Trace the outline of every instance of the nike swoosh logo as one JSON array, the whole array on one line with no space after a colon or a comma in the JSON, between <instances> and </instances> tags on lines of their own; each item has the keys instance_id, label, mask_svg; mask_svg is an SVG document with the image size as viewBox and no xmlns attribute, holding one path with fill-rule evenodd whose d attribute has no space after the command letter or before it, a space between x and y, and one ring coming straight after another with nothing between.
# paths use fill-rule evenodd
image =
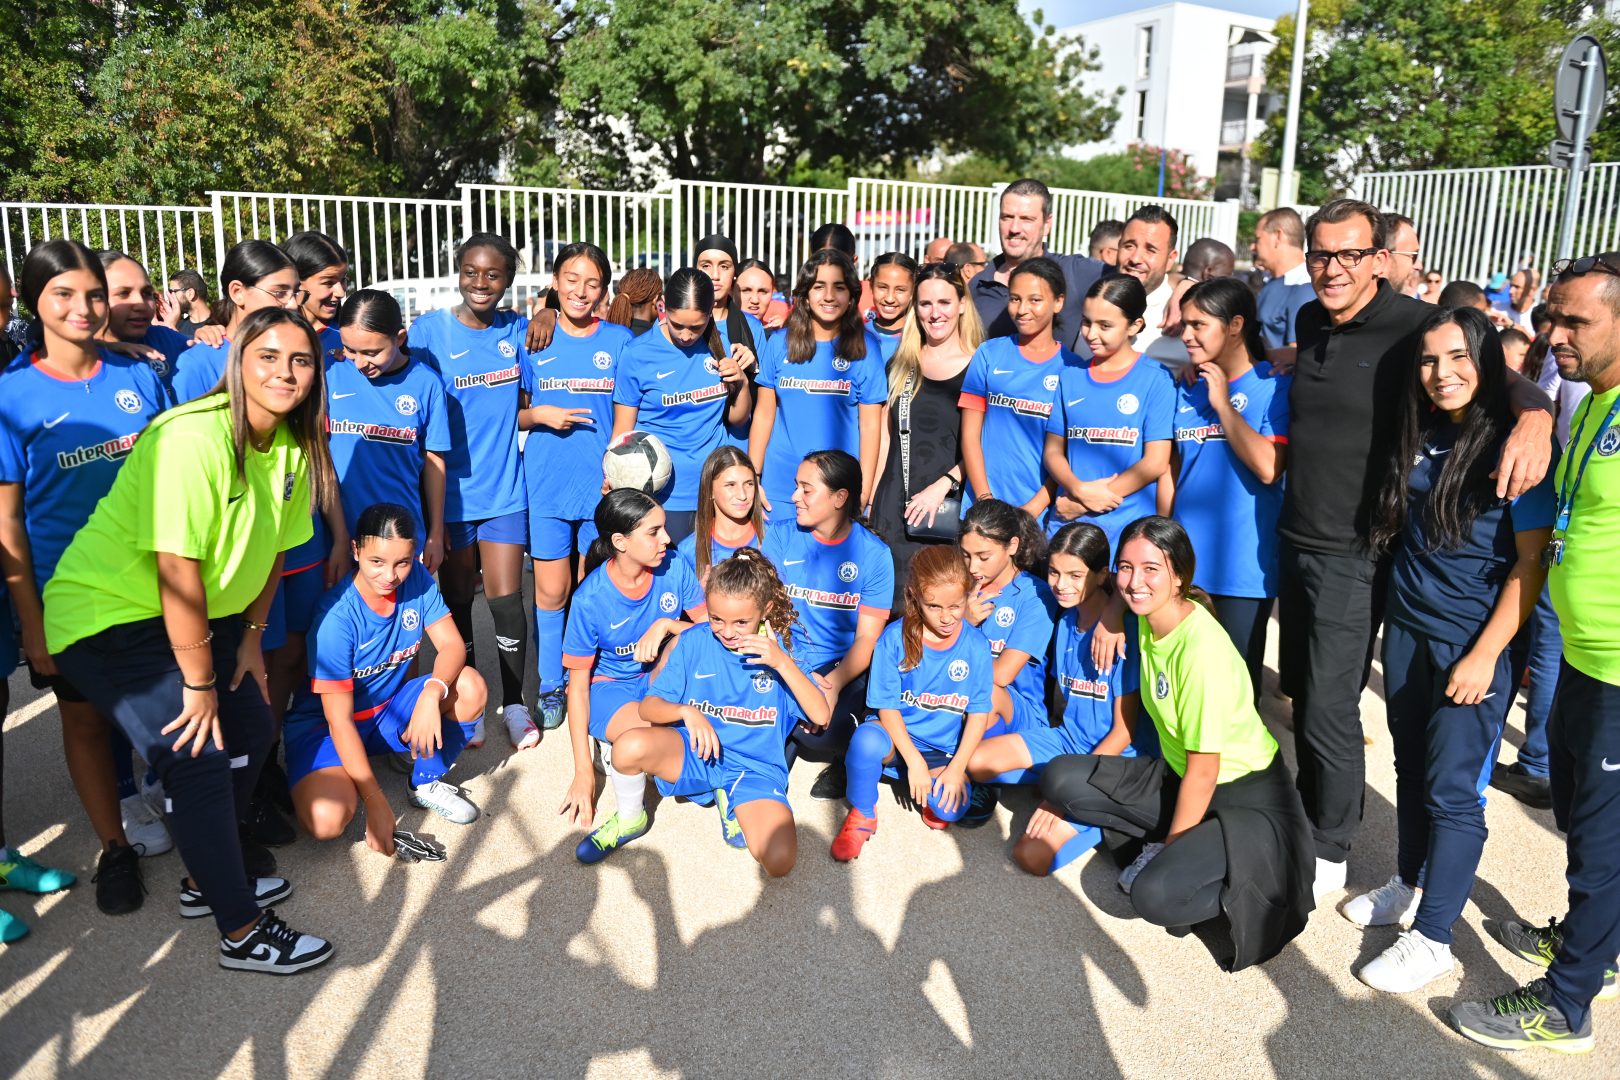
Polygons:
<instances>
[{"instance_id":1,"label":"nike swoosh logo","mask_svg":"<svg viewBox=\"0 0 1620 1080\"><path fill-rule=\"evenodd\" d=\"M375 637L369 641L362 644L357 647L362 649L370 647L378 638Z\"/></svg>"},{"instance_id":2,"label":"nike swoosh logo","mask_svg":"<svg viewBox=\"0 0 1620 1080\"><path fill-rule=\"evenodd\" d=\"M1620 764L1610 764L1605 757L1600 763L1603 770L1606 771L1615 771L1620 770Z\"/></svg>"},{"instance_id":3,"label":"nike swoosh logo","mask_svg":"<svg viewBox=\"0 0 1620 1080\"><path fill-rule=\"evenodd\" d=\"M785 793L779 790L773 788L773 793L778 796L785 798Z\"/></svg>"},{"instance_id":4,"label":"nike swoosh logo","mask_svg":"<svg viewBox=\"0 0 1620 1080\"><path fill-rule=\"evenodd\" d=\"M668 372L656 372L656 378L661 379L677 373L673 370Z\"/></svg>"},{"instance_id":5,"label":"nike swoosh logo","mask_svg":"<svg viewBox=\"0 0 1620 1080\"><path fill-rule=\"evenodd\" d=\"M234 496L228 497L228 504L233 503L240 500L246 492Z\"/></svg>"},{"instance_id":6,"label":"nike swoosh logo","mask_svg":"<svg viewBox=\"0 0 1620 1080\"><path fill-rule=\"evenodd\" d=\"M1180 407L1179 412L1195 411L1195 407L1191 406Z\"/></svg>"},{"instance_id":7,"label":"nike swoosh logo","mask_svg":"<svg viewBox=\"0 0 1620 1080\"><path fill-rule=\"evenodd\" d=\"M718 673L710 673L708 674L696 674L693 678L700 679L704 679L712 677Z\"/></svg>"},{"instance_id":8,"label":"nike swoosh logo","mask_svg":"<svg viewBox=\"0 0 1620 1080\"><path fill-rule=\"evenodd\" d=\"M337 400L356 395L357 391L344 394L333 394L331 399Z\"/></svg>"},{"instance_id":9,"label":"nike swoosh logo","mask_svg":"<svg viewBox=\"0 0 1620 1080\"><path fill-rule=\"evenodd\" d=\"M555 356L535 361L535 367L543 366L557 358Z\"/></svg>"},{"instance_id":10,"label":"nike swoosh logo","mask_svg":"<svg viewBox=\"0 0 1620 1080\"><path fill-rule=\"evenodd\" d=\"M802 563L806 561L804 558L799 560L784 560L784 565L797 565Z\"/></svg>"},{"instance_id":11,"label":"nike swoosh logo","mask_svg":"<svg viewBox=\"0 0 1620 1080\"><path fill-rule=\"evenodd\" d=\"M1083 397L1066 402L1066 406L1070 406L1071 407L1085 400Z\"/></svg>"},{"instance_id":12,"label":"nike swoosh logo","mask_svg":"<svg viewBox=\"0 0 1620 1080\"><path fill-rule=\"evenodd\" d=\"M470 350L465 350L460 353L451 353L450 356L451 359L458 359L463 356L467 355Z\"/></svg>"},{"instance_id":13,"label":"nike swoosh logo","mask_svg":"<svg viewBox=\"0 0 1620 1080\"><path fill-rule=\"evenodd\" d=\"M43 421L43 426L47 429L52 428L68 417L71 412L65 412L53 420Z\"/></svg>"},{"instance_id":14,"label":"nike swoosh logo","mask_svg":"<svg viewBox=\"0 0 1620 1080\"><path fill-rule=\"evenodd\" d=\"M993 369L993 374L1003 374L1014 373L1013 369Z\"/></svg>"},{"instance_id":15,"label":"nike swoosh logo","mask_svg":"<svg viewBox=\"0 0 1620 1080\"><path fill-rule=\"evenodd\" d=\"M1447 448L1443 449L1429 449L1430 456L1436 456L1449 453L1452 448Z\"/></svg>"},{"instance_id":16,"label":"nike swoosh logo","mask_svg":"<svg viewBox=\"0 0 1620 1080\"><path fill-rule=\"evenodd\" d=\"M626 619L619 622L610 624L610 629L616 629L624 624L629 621L629 616Z\"/></svg>"}]
</instances>

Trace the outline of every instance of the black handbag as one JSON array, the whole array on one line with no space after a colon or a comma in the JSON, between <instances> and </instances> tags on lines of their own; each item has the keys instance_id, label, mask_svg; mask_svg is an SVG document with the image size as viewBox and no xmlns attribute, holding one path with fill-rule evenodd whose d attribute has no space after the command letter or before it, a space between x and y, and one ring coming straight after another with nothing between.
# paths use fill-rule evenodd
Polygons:
<instances>
[{"instance_id":1,"label":"black handbag","mask_svg":"<svg viewBox=\"0 0 1620 1080\"><path fill-rule=\"evenodd\" d=\"M900 444L902 471L902 517L907 538L914 541L942 541L955 542L958 538L962 490L961 482L953 479L951 487L938 509L931 524L925 523L914 525L904 518L905 509L911 499L910 482L910 410L913 386L916 375L911 373L896 405L897 426Z\"/></svg>"}]
</instances>

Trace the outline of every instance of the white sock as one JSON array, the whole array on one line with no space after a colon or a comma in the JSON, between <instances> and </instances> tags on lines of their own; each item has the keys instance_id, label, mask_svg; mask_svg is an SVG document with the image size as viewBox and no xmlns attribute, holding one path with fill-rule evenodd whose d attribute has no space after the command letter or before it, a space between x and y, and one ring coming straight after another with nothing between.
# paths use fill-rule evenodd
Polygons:
<instances>
[{"instance_id":1,"label":"white sock","mask_svg":"<svg viewBox=\"0 0 1620 1080\"><path fill-rule=\"evenodd\" d=\"M645 773L623 774L609 764L608 775L615 794L618 815L621 820L627 821L635 818L643 812L646 778Z\"/></svg>"}]
</instances>

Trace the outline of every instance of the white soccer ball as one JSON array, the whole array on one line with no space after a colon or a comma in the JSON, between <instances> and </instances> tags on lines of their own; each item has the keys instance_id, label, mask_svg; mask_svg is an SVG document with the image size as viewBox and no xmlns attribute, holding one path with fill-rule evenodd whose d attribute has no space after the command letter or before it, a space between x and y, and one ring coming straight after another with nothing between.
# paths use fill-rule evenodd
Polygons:
<instances>
[{"instance_id":1,"label":"white soccer ball","mask_svg":"<svg viewBox=\"0 0 1620 1080\"><path fill-rule=\"evenodd\" d=\"M625 433L611 442L603 458L603 473L611 489L634 488L653 496L670 482L673 469L671 457L664 443L655 435L639 430Z\"/></svg>"}]
</instances>

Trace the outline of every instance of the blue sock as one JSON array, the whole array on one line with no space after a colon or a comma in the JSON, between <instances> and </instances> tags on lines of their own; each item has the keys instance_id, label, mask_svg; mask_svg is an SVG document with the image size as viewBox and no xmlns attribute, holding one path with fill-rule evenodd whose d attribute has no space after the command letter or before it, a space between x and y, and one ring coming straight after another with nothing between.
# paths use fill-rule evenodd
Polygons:
<instances>
[{"instance_id":1,"label":"blue sock","mask_svg":"<svg viewBox=\"0 0 1620 1080\"><path fill-rule=\"evenodd\" d=\"M972 782L966 782L962 800L953 810L947 811L942 808L939 802L940 791L936 785L931 785L928 803L930 809L936 817L943 821L954 822L961 818L968 808L971 802L973 787Z\"/></svg>"},{"instance_id":2,"label":"blue sock","mask_svg":"<svg viewBox=\"0 0 1620 1080\"><path fill-rule=\"evenodd\" d=\"M138 790L135 782L132 759L133 747L121 729L115 724L111 724L111 749L117 784L117 790L120 800L136 795Z\"/></svg>"},{"instance_id":3,"label":"blue sock","mask_svg":"<svg viewBox=\"0 0 1620 1080\"><path fill-rule=\"evenodd\" d=\"M446 717L441 720L441 736L444 743L434 755L427 757L418 757L414 762L410 782L413 787L425 785L439 779L448 771L464 748L471 733L472 725L462 724ZM397 741L403 745L403 739L396 736Z\"/></svg>"},{"instance_id":4,"label":"blue sock","mask_svg":"<svg viewBox=\"0 0 1620 1080\"><path fill-rule=\"evenodd\" d=\"M1065 843L1054 856L1049 872L1056 872L1096 846L1102 838L1100 829L1093 826L1071 823L1078 830L1077 835Z\"/></svg>"},{"instance_id":5,"label":"blue sock","mask_svg":"<svg viewBox=\"0 0 1620 1080\"><path fill-rule=\"evenodd\" d=\"M537 668L540 684L539 693L551 692L563 684L562 650L565 627L565 612L561 610L551 611L536 608L534 613Z\"/></svg>"},{"instance_id":6,"label":"blue sock","mask_svg":"<svg viewBox=\"0 0 1620 1080\"><path fill-rule=\"evenodd\" d=\"M893 749L892 740L880 723L866 722L859 725L852 737L845 761L847 774L846 797L852 806L868 817L874 817L878 795L878 786L884 760Z\"/></svg>"}]
</instances>

